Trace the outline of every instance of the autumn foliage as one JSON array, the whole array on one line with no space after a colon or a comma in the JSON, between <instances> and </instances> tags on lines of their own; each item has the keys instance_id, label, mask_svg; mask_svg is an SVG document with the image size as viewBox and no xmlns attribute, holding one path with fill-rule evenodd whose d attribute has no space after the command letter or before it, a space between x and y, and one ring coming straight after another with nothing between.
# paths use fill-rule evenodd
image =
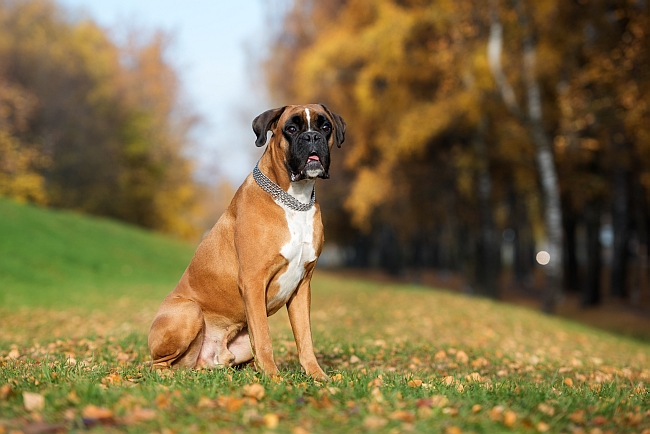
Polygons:
<instances>
[{"instance_id":1,"label":"autumn foliage","mask_svg":"<svg viewBox=\"0 0 650 434\"><path fill-rule=\"evenodd\" d=\"M189 143L188 133L197 118L184 106L177 73L166 57L167 37L160 33L144 36L133 33L123 44L114 43L107 31L88 19L74 20L67 15L65 10L48 0L0 0L0 160L0 194L22 200L112 217L182 236L195 236L194 215L197 211L197 187L193 184L191 163L183 154Z\"/></svg>"},{"instance_id":2,"label":"autumn foliage","mask_svg":"<svg viewBox=\"0 0 650 434\"><path fill-rule=\"evenodd\" d=\"M524 281L529 277L536 247L553 251L553 275L547 275L547 282L582 291L584 304L599 303L601 269L606 265L611 268L611 293L624 297L643 286L639 281L631 282L626 270L631 263L647 267L650 214L650 131L647 32L650 24L644 3L625 1L510 1L344 0L332 1L294 0L265 64L268 87L278 102L323 102L341 113L348 123L343 169L326 185L320 199L342 198L344 207L324 207L328 235L355 251L351 264L378 265L398 273L408 267L429 266L462 272L476 291L496 296L502 231L511 230L514 275ZM600 245L599 232L610 227L614 235L612 245ZM612 252L613 261L604 265L599 259L604 248ZM552 293L547 308L551 311L558 294Z\"/></svg>"}]
</instances>

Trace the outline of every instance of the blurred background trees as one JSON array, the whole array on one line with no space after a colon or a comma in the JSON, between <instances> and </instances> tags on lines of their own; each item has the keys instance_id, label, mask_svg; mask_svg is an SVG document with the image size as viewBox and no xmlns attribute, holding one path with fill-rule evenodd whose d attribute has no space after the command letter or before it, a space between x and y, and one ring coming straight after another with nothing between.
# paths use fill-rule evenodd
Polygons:
<instances>
[{"instance_id":1,"label":"blurred background trees","mask_svg":"<svg viewBox=\"0 0 650 434\"><path fill-rule=\"evenodd\" d=\"M184 153L190 143L189 130L198 119L183 104L176 72L165 57L166 36L158 33L145 37L135 34L121 47L108 37L106 30L87 20L73 21L54 2L42 0L0 0L0 194L24 200L116 218L143 226L187 237L197 235L198 229L196 225L199 188L192 178L192 164Z\"/></svg>"},{"instance_id":2,"label":"blurred background trees","mask_svg":"<svg viewBox=\"0 0 650 434\"><path fill-rule=\"evenodd\" d=\"M345 117L349 128L343 149L333 151L332 178L318 186L330 246L320 262L358 268L380 268L392 274L419 281L430 277L433 269L439 285L450 286L449 276L460 276L464 291L496 298L514 290L537 296L548 313L565 294L572 293L585 307L618 298L637 306L650 306L650 138L648 49L649 7L646 0L491 0L487 3L467 0L280 0L270 3L269 50L263 62L267 87L276 104L322 102ZM74 19L53 0L0 0L0 196L111 217L194 240L213 223L235 189L224 182L206 203L206 189L193 170L191 131L199 120L184 99L178 74L168 56L169 39L164 33L133 34L117 42L91 19Z\"/></svg>"},{"instance_id":3,"label":"blurred background trees","mask_svg":"<svg viewBox=\"0 0 650 434\"><path fill-rule=\"evenodd\" d=\"M278 104L319 100L342 114L348 123L349 138L344 145L342 163L320 193L329 237L341 246L346 265L381 267L392 273L416 275L419 267L457 272L465 277L466 290L495 297L513 282L519 287L532 288L538 262L547 263L541 250L551 255L541 285L544 310L552 312L563 290L579 292L583 306L597 304L606 290L610 296L648 302L648 249L650 245L650 139L648 55L648 4L644 1L495 0L485 3L463 0L339 0L333 1L293 0L265 64L268 86Z\"/></svg>"}]
</instances>

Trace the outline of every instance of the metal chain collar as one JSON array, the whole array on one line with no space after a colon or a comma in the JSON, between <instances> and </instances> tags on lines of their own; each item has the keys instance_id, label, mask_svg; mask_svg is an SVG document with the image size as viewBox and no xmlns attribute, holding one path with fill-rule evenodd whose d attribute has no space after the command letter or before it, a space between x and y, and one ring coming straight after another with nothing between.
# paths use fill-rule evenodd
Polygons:
<instances>
[{"instance_id":1,"label":"metal chain collar","mask_svg":"<svg viewBox=\"0 0 650 434\"><path fill-rule=\"evenodd\" d=\"M272 196L275 200L280 202L290 208L297 211L307 211L312 208L316 200L315 189L312 189L312 192L310 202L305 204L297 200L297 199L286 192L278 185L261 172L257 163L253 171L253 176L258 185Z\"/></svg>"}]
</instances>

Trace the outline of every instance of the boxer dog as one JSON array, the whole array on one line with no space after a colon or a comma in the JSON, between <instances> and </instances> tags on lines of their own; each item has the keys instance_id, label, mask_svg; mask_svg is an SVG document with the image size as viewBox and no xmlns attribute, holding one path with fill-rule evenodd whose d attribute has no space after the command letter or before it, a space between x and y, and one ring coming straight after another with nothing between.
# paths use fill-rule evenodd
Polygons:
<instances>
[{"instance_id":1,"label":"boxer dog","mask_svg":"<svg viewBox=\"0 0 650 434\"><path fill-rule=\"evenodd\" d=\"M256 117L252 124L258 148L266 144L268 131L272 133L267 148L253 171L240 186L228 208L198 247L192 260L175 288L163 301L151 325L148 341L154 367L231 367L254 359L257 369L270 376L277 375L267 317L286 305L301 364L307 374L320 381L328 378L317 362L313 347L310 322L311 279L324 239L319 203L315 202L314 186L316 178L329 178L330 150L335 143L339 148L344 140L346 125L343 119L322 105L295 105L269 110Z\"/></svg>"}]
</instances>

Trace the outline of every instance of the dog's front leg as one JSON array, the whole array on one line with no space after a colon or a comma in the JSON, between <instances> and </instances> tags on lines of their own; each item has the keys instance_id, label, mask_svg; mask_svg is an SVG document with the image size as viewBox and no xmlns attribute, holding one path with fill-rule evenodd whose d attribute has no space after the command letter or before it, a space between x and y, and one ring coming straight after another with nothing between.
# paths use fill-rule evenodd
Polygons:
<instances>
[{"instance_id":1,"label":"dog's front leg","mask_svg":"<svg viewBox=\"0 0 650 434\"><path fill-rule=\"evenodd\" d=\"M256 285L250 282L240 282L240 289L244 304L247 321L250 340L256 366L260 370L265 374L269 376L279 375L279 371L274 361L271 337L268 323L266 303L266 291L259 283Z\"/></svg>"},{"instance_id":2,"label":"dog's front leg","mask_svg":"<svg viewBox=\"0 0 650 434\"><path fill-rule=\"evenodd\" d=\"M323 381L329 380L329 378L320 367L318 363L314 352L310 322L310 315L311 293L310 282L314 267L306 275L296 291L287 303L287 309L298 351L300 362L306 373L315 379Z\"/></svg>"}]
</instances>

